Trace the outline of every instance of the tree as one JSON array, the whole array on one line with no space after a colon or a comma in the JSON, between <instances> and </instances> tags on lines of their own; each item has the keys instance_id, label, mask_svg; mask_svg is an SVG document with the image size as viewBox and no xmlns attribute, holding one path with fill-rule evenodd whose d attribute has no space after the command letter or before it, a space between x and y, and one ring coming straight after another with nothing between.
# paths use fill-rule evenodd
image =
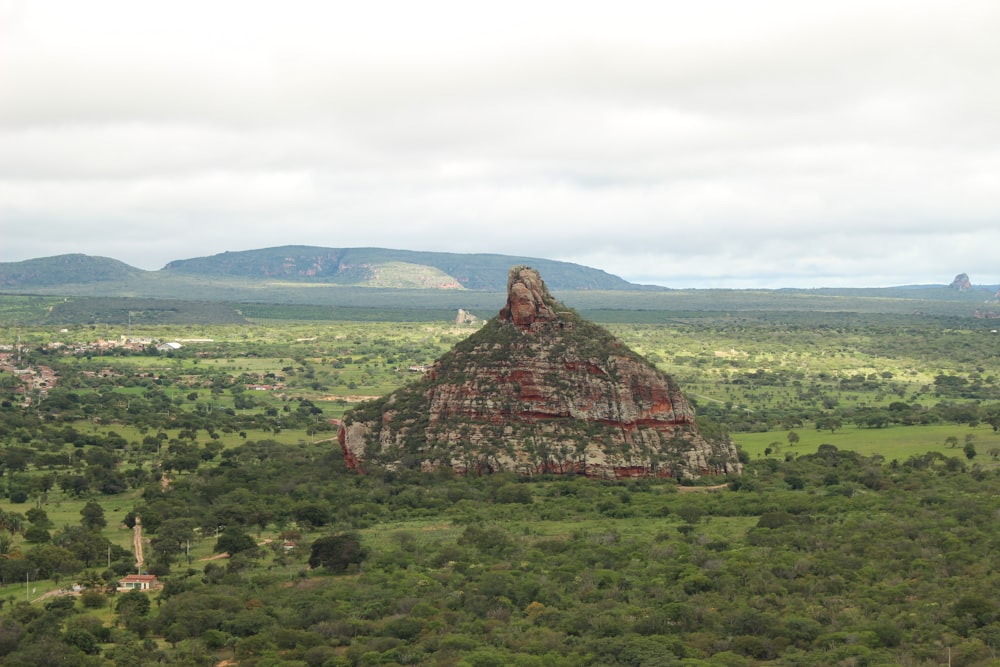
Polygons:
<instances>
[{"instance_id":1,"label":"tree","mask_svg":"<svg viewBox=\"0 0 1000 667\"><path fill-rule=\"evenodd\" d=\"M116 611L126 628L131 628L148 615L151 608L151 603L149 597L143 592L136 590L131 590L119 596L115 606Z\"/></svg>"},{"instance_id":2,"label":"tree","mask_svg":"<svg viewBox=\"0 0 1000 667\"><path fill-rule=\"evenodd\" d=\"M963 451L966 457L970 461L974 459L977 454L975 446L972 442L967 442L964 447Z\"/></svg>"},{"instance_id":3,"label":"tree","mask_svg":"<svg viewBox=\"0 0 1000 667\"><path fill-rule=\"evenodd\" d=\"M25 530L24 535L25 542L35 544L47 542L51 540L51 535L48 530L36 525L32 525Z\"/></svg>"},{"instance_id":4,"label":"tree","mask_svg":"<svg viewBox=\"0 0 1000 667\"><path fill-rule=\"evenodd\" d=\"M16 649L21 638L24 633L22 625L10 618L5 618L0 621L0 657L4 656Z\"/></svg>"},{"instance_id":5,"label":"tree","mask_svg":"<svg viewBox=\"0 0 1000 667\"><path fill-rule=\"evenodd\" d=\"M689 525L695 525L699 523L704 515L704 511L701 507L694 505L683 505L674 510L674 512Z\"/></svg>"},{"instance_id":6,"label":"tree","mask_svg":"<svg viewBox=\"0 0 1000 667\"><path fill-rule=\"evenodd\" d=\"M531 504L534 500L530 489L526 484L508 483L497 489L496 496L496 502L508 504Z\"/></svg>"},{"instance_id":7,"label":"tree","mask_svg":"<svg viewBox=\"0 0 1000 667\"><path fill-rule=\"evenodd\" d=\"M311 554L308 562L311 568L324 567L333 572L345 572L351 564L360 565L366 556L366 552L362 549L359 537L353 533L324 536L314 541L311 548Z\"/></svg>"},{"instance_id":8,"label":"tree","mask_svg":"<svg viewBox=\"0 0 1000 667\"><path fill-rule=\"evenodd\" d=\"M30 508L25 513L25 518L34 525L43 528L50 528L54 525L48 517L46 512L40 508Z\"/></svg>"},{"instance_id":9,"label":"tree","mask_svg":"<svg viewBox=\"0 0 1000 667\"><path fill-rule=\"evenodd\" d=\"M94 655L99 654L101 649L97 638L90 632L86 630L78 628L73 628L66 631L63 637L63 641L67 644L76 648L89 655Z\"/></svg>"},{"instance_id":10,"label":"tree","mask_svg":"<svg viewBox=\"0 0 1000 667\"><path fill-rule=\"evenodd\" d=\"M104 514L103 508L97 503L93 501L89 501L80 512L82 518L80 524L89 530L98 531L104 528L107 524Z\"/></svg>"},{"instance_id":11,"label":"tree","mask_svg":"<svg viewBox=\"0 0 1000 667\"><path fill-rule=\"evenodd\" d=\"M318 502L312 501L302 501L295 504L291 509L291 513L297 522L313 527L320 527L326 525L329 521L329 511L326 506Z\"/></svg>"},{"instance_id":12,"label":"tree","mask_svg":"<svg viewBox=\"0 0 1000 667\"><path fill-rule=\"evenodd\" d=\"M7 513L0 509L0 530L8 532L12 535L16 533L23 533L24 526L23 523L23 516L18 513Z\"/></svg>"},{"instance_id":13,"label":"tree","mask_svg":"<svg viewBox=\"0 0 1000 667\"><path fill-rule=\"evenodd\" d=\"M249 553L255 553L257 548L256 541L239 528L228 528L218 537L215 547L215 551L220 553L225 552L231 555L244 552Z\"/></svg>"},{"instance_id":14,"label":"tree","mask_svg":"<svg viewBox=\"0 0 1000 667\"><path fill-rule=\"evenodd\" d=\"M157 527L156 534L150 539L150 544L160 562L167 565L171 564L179 554L185 552L190 542L195 536L194 531L195 523L193 519L182 518L166 519Z\"/></svg>"},{"instance_id":15,"label":"tree","mask_svg":"<svg viewBox=\"0 0 1000 667\"><path fill-rule=\"evenodd\" d=\"M817 430L828 430L832 433L841 428L843 424L839 418L831 416L823 416L825 417L818 418L815 423Z\"/></svg>"},{"instance_id":16,"label":"tree","mask_svg":"<svg viewBox=\"0 0 1000 667\"><path fill-rule=\"evenodd\" d=\"M986 413L984 420L987 423L992 427L994 432L1000 431L1000 408L994 408Z\"/></svg>"},{"instance_id":17,"label":"tree","mask_svg":"<svg viewBox=\"0 0 1000 667\"><path fill-rule=\"evenodd\" d=\"M95 531L82 526L68 526L61 531L57 533L53 539L53 543L68 550L74 557L83 562L85 567L90 567L96 565L105 559L111 553L117 558L123 550L121 547L112 545L109 540L99 533Z\"/></svg>"},{"instance_id":18,"label":"tree","mask_svg":"<svg viewBox=\"0 0 1000 667\"><path fill-rule=\"evenodd\" d=\"M799 443L801 437L794 431L789 431L787 435L787 439L790 446L793 446Z\"/></svg>"},{"instance_id":19,"label":"tree","mask_svg":"<svg viewBox=\"0 0 1000 667\"><path fill-rule=\"evenodd\" d=\"M31 548L25 555L25 559L36 567L38 578L46 578L55 574L71 574L83 568L83 563L75 559L72 553L68 549L49 543L44 543Z\"/></svg>"}]
</instances>

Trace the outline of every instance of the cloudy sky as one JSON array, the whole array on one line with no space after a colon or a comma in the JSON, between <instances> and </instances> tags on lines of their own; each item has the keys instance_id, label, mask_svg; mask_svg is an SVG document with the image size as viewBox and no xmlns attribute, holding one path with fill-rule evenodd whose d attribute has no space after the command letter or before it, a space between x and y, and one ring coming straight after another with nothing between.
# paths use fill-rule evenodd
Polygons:
<instances>
[{"instance_id":1,"label":"cloudy sky","mask_svg":"<svg viewBox=\"0 0 1000 667\"><path fill-rule=\"evenodd\" d=\"M963 271L977 284L1000 283L1000 4L994 0L682 1L548 2L229 0L150 2L103 0L0 0L0 262L76 252L112 257L143 269L158 269L170 260L288 244L515 254L580 262L638 282L684 287L868 286L947 282Z\"/></svg>"}]
</instances>

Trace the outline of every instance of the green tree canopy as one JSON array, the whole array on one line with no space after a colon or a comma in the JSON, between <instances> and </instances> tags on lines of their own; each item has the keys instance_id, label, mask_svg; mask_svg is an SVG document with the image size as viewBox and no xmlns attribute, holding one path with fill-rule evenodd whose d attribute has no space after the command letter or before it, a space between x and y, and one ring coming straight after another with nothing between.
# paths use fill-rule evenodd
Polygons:
<instances>
[{"instance_id":1,"label":"green tree canopy","mask_svg":"<svg viewBox=\"0 0 1000 667\"><path fill-rule=\"evenodd\" d=\"M313 542L309 561L309 565L314 568L323 567L333 572L345 572L351 564L359 565L364 559L366 554L361 545L359 537L353 533L323 536Z\"/></svg>"}]
</instances>

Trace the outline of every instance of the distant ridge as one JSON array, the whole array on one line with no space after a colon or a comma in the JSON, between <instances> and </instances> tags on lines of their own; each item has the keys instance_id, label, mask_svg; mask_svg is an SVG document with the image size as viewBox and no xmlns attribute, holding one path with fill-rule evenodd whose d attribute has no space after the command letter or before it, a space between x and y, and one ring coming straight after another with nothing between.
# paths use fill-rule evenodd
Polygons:
<instances>
[{"instance_id":1,"label":"distant ridge","mask_svg":"<svg viewBox=\"0 0 1000 667\"><path fill-rule=\"evenodd\" d=\"M264 249L222 253L206 257L172 261L163 268L165 272L245 278L387 287L461 288L475 290L504 291L506 271L512 265L529 263L545 272L553 289L572 290L626 290L659 289L634 284L601 270L568 262L498 254L469 254L374 248L332 248L308 246L282 246ZM430 267L439 273L425 284L410 285L405 274L400 274L399 285L386 280L386 268L400 265L411 267Z\"/></svg>"},{"instance_id":2,"label":"distant ridge","mask_svg":"<svg viewBox=\"0 0 1000 667\"><path fill-rule=\"evenodd\" d=\"M437 290L467 290L503 292L507 286L495 276L504 275L509 266L528 262L545 270L554 288L571 291L664 291L662 287L637 285L602 270L563 261L495 254L468 254L371 248L332 248L309 246L282 246L246 251L232 251L204 257L173 260L159 271L145 271L111 258L71 254L0 264L0 290L19 292L68 286L77 293L96 283L128 283L131 292L158 295L177 278L186 283L203 278L249 287L291 283L336 285L346 287Z\"/></svg>"},{"instance_id":3,"label":"distant ridge","mask_svg":"<svg viewBox=\"0 0 1000 667\"><path fill-rule=\"evenodd\" d=\"M45 287L70 283L95 283L121 281L141 275L146 272L115 259L79 254L67 254L50 257L25 260L20 262L0 263L0 288L18 288Z\"/></svg>"}]
</instances>

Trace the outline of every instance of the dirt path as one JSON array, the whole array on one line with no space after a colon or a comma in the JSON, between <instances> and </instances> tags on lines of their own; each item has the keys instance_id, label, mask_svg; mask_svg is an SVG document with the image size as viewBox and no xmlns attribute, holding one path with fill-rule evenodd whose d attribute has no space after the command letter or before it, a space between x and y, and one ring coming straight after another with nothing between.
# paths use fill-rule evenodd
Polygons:
<instances>
[{"instance_id":1,"label":"dirt path","mask_svg":"<svg viewBox=\"0 0 1000 667\"><path fill-rule=\"evenodd\" d=\"M142 544L142 530L140 517L136 516L133 531L133 543L136 560L136 565L137 571L141 573L144 562Z\"/></svg>"},{"instance_id":2,"label":"dirt path","mask_svg":"<svg viewBox=\"0 0 1000 667\"><path fill-rule=\"evenodd\" d=\"M729 484L719 484L721 485L707 486L678 486L677 488L678 492L685 493L714 491L727 488Z\"/></svg>"},{"instance_id":3,"label":"dirt path","mask_svg":"<svg viewBox=\"0 0 1000 667\"><path fill-rule=\"evenodd\" d=\"M77 595L79 594L71 590L63 589L57 589L45 593L38 597L31 600L32 603L34 603L51 598L64 596L67 595Z\"/></svg>"}]
</instances>

